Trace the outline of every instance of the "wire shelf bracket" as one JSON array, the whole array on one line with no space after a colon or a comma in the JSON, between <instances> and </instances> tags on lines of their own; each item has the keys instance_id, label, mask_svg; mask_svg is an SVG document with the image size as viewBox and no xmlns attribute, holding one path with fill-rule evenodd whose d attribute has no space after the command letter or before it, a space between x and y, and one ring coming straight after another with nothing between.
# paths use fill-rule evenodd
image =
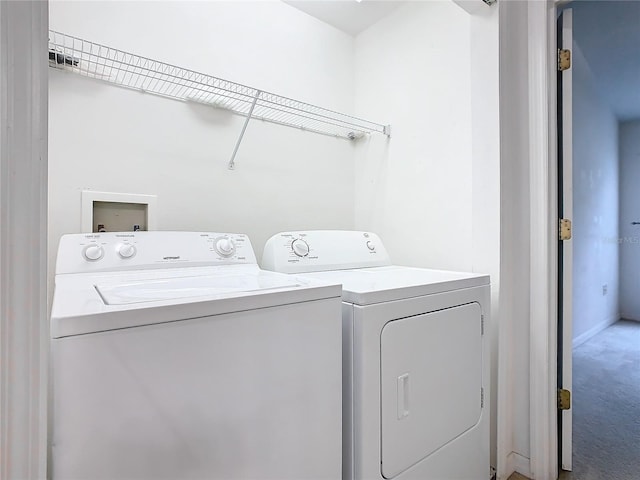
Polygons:
<instances>
[{"instance_id":1,"label":"wire shelf bracket","mask_svg":"<svg viewBox=\"0 0 640 480\"><path fill-rule=\"evenodd\" d=\"M391 136L391 127L296 100L241 84L130 53L59 32L49 30L49 65L53 68L72 72L77 74L123 87L177 100L195 102L226 110L247 117L229 163L229 168L234 169L236 156L249 122L253 118L316 133L353 140L375 133Z\"/></svg>"},{"instance_id":2,"label":"wire shelf bracket","mask_svg":"<svg viewBox=\"0 0 640 480\"><path fill-rule=\"evenodd\" d=\"M232 170L235 168L235 158L237 154L238 149L244 136L248 124L252 117L252 115L261 92L257 91L249 111L242 129L239 137L236 144L230 161L227 167Z\"/></svg>"}]
</instances>

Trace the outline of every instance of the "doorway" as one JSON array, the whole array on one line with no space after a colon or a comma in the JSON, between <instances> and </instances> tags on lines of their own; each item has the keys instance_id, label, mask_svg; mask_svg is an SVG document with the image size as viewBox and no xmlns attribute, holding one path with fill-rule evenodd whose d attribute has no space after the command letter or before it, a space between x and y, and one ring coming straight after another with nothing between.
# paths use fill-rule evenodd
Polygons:
<instances>
[{"instance_id":1,"label":"doorway","mask_svg":"<svg viewBox=\"0 0 640 480\"><path fill-rule=\"evenodd\" d=\"M572 77L572 156L571 193L573 208L571 291L565 293L564 302L571 302L573 333L563 344L573 351L573 473L565 473L560 478L629 478L624 469L632 466L638 454L632 446L638 444L633 427L623 416L614 414L617 395L624 391L627 406L639 402L629 397L634 391L627 368L634 363L640 364L640 342L631 341L640 330L640 297L635 290L637 283L633 278L640 267L640 225L634 215L638 215L636 187L640 181L640 167L636 165L640 150L640 96L636 93L640 72L640 62L633 51L640 40L640 2L592 1L577 0L566 6L573 14ZM618 446L609 439L614 437L624 439ZM639 410L631 416L637 418Z\"/></svg>"}]
</instances>

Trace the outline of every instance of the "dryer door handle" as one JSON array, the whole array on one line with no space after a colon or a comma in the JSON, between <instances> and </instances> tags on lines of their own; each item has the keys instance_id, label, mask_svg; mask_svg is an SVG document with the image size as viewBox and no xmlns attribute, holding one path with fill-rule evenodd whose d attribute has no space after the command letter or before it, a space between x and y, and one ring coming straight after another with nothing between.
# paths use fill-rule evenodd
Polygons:
<instances>
[{"instance_id":1,"label":"dryer door handle","mask_svg":"<svg viewBox=\"0 0 640 480\"><path fill-rule=\"evenodd\" d=\"M398 420L401 420L409 415L409 373L404 373L398 377L397 382L397 408Z\"/></svg>"}]
</instances>

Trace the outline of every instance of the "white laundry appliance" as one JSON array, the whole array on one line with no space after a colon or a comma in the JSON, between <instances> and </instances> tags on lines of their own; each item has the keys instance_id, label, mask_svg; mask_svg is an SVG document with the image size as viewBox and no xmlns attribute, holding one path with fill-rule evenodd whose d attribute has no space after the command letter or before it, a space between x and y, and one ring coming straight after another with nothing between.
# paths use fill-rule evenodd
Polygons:
<instances>
[{"instance_id":1,"label":"white laundry appliance","mask_svg":"<svg viewBox=\"0 0 640 480\"><path fill-rule=\"evenodd\" d=\"M372 233L347 231L280 232L267 241L262 261L263 268L319 280L343 283L343 480L401 479L406 480L485 480L489 478L489 340L484 331L490 312L490 293L489 276L483 275L393 266L379 237Z\"/></svg>"},{"instance_id":2,"label":"white laundry appliance","mask_svg":"<svg viewBox=\"0 0 640 480\"><path fill-rule=\"evenodd\" d=\"M267 479L339 479L341 475L341 290L339 285L262 271L258 267L250 241L245 235L184 232L137 232L66 235L60 241L51 321L52 351L52 397L51 476L52 480Z\"/></svg>"}]
</instances>

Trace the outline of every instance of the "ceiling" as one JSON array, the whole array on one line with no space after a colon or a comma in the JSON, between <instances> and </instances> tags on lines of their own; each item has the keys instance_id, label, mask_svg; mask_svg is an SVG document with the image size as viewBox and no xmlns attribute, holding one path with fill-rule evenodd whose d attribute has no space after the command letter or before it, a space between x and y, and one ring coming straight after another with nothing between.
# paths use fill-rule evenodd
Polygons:
<instances>
[{"instance_id":1,"label":"ceiling","mask_svg":"<svg viewBox=\"0 0 640 480\"><path fill-rule=\"evenodd\" d=\"M573 2L569 5L574 11L573 26L574 38L580 47L592 71L597 86L617 117L622 121L640 118L640 2L611 0L587 1L582 0Z\"/></svg>"},{"instance_id":2,"label":"ceiling","mask_svg":"<svg viewBox=\"0 0 640 480\"><path fill-rule=\"evenodd\" d=\"M408 1L403 0L363 0L359 2L352 0L282 0L287 4L296 8L354 37Z\"/></svg>"}]
</instances>

